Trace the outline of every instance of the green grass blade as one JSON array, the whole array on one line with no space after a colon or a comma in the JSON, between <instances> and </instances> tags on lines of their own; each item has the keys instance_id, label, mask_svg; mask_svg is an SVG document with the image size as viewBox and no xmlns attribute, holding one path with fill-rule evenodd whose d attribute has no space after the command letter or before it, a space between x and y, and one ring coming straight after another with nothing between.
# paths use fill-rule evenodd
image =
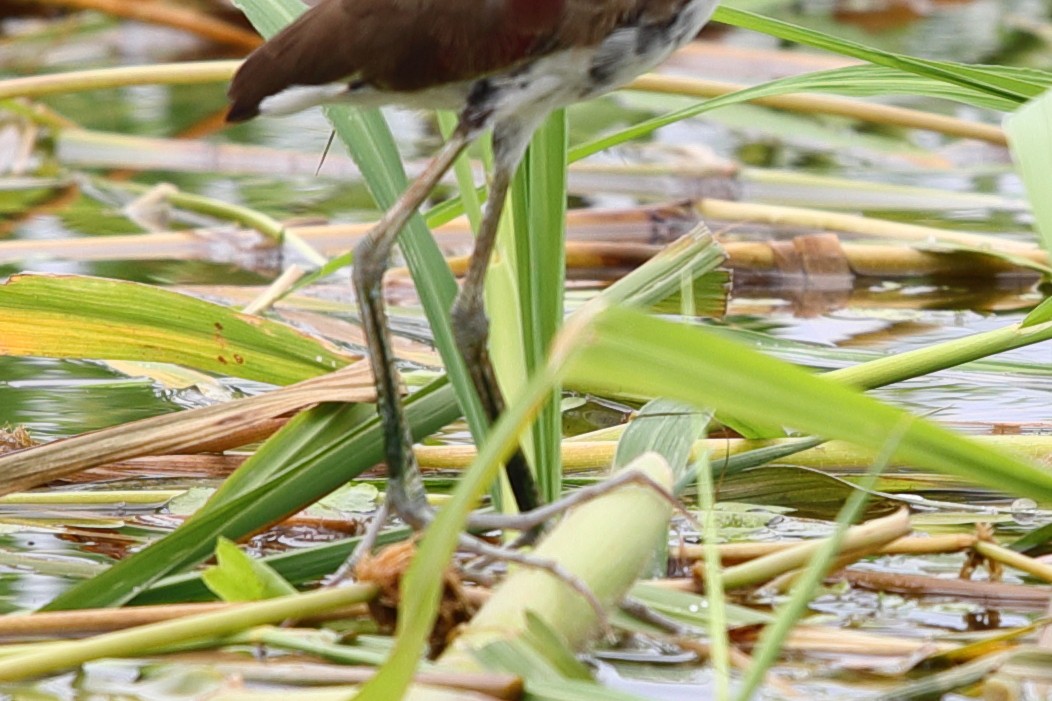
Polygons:
<instances>
[{"instance_id":1,"label":"green grass blade","mask_svg":"<svg viewBox=\"0 0 1052 701\"><path fill-rule=\"evenodd\" d=\"M282 323L257 316L240 313L231 308L158 287L130 282L72 275L15 275L0 287L0 355L168 362L219 374L284 385L331 372L357 360L323 340L308 335Z\"/></svg>"},{"instance_id":2,"label":"green grass blade","mask_svg":"<svg viewBox=\"0 0 1052 701\"><path fill-rule=\"evenodd\" d=\"M656 399L644 406L632 420L619 440L614 460L614 469L622 468L638 457L648 452L657 452L665 458L677 481L686 473L694 443L702 434L712 417L710 413L682 403L664 399Z\"/></svg>"},{"instance_id":3,"label":"green grass blade","mask_svg":"<svg viewBox=\"0 0 1052 701\"><path fill-rule=\"evenodd\" d=\"M655 452L662 456L673 473L673 489L687 473L695 440L701 437L713 414L677 402L659 398L648 403L632 419L618 442L613 464L613 470L621 470L646 453ZM667 532L654 542L654 554L645 577L650 578L659 578L667 575L668 550Z\"/></svg>"},{"instance_id":4,"label":"green grass blade","mask_svg":"<svg viewBox=\"0 0 1052 701\"><path fill-rule=\"evenodd\" d=\"M115 606L126 602L163 577L181 571L209 556L219 535L236 540L296 512L349 481L383 459L383 434L372 405L325 405L294 418L240 467L203 509L170 535L115 565L103 573L68 590L45 607L47 611ZM407 403L407 412L418 439L453 421L458 414L451 389L443 380L415 393Z\"/></svg>"},{"instance_id":5,"label":"green grass blade","mask_svg":"<svg viewBox=\"0 0 1052 701\"><path fill-rule=\"evenodd\" d=\"M363 538L355 537L306 548L297 549L265 557L259 560L293 585L304 586L315 582L334 572L352 553ZM175 602L204 601L213 600L213 596L203 582L201 570L188 572L165 577L150 588L137 595L129 602L133 605L145 605ZM378 537L375 544L378 548L391 543L403 541L412 535L412 530L404 526L385 530Z\"/></svg>"},{"instance_id":6,"label":"green grass blade","mask_svg":"<svg viewBox=\"0 0 1052 701\"><path fill-rule=\"evenodd\" d=\"M983 67L917 58L885 51L747 11L721 6L714 15L713 20L743 28L761 32L781 39L886 66L952 83L998 96L1021 104L1043 91L1042 86L1017 75L1008 75Z\"/></svg>"},{"instance_id":7,"label":"green grass blade","mask_svg":"<svg viewBox=\"0 0 1052 701\"><path fill-rule=\"evenodd\" d=\"M565 234L567 150L567 124L564 110L553 114L535 136L527 155L524 174L527 191L528 213L526 218L515 218L514 256L522 332L525 376L532 375L546 363L549 347L562 323L565 280ZM562 488L560 446L562 427L558 388L554 388L552 397L541 411L531 430L532 451L541 498L546 501L557 500Z\"/></svg>"},{"instance_id":8,"label":"green grass blade","mask_svg":"<svg viewBox=\"0 0 1052 701\"><path fill-rule=\"evenodd\" d=\"M1034 214L1036 227L1045 250L1052 250L1052 160L1049 156L1052 152L1052 92L1047 92L1019 110L1006 121L1005 128L1009 138L1011 149L1019 174L1025 185Z\"/></svg>"},{"instance_id":9,"label":"green grass blade","mask_svg":"<svg viewBox=\"0 0 1052 701\"><path fill-rule=\"evenodd\" d=\"M718 108L771 96L807 92L823 92L859 96L898 94L924 95L1009 112L1052 85L1052 74L1043 71L997 66L971 66L957 63L932 61L881 51L829 35L739 10L722 7L717 10L715 19L834 52L863 59L879 65L853 66L775 80L648 120L576 147L571 152L569 160L573 162L617 145L649 134L658 129Z\"/></svg>"},{"instance_id":10,"label":"green grass blade","mask_svg":"<svg viewBox=\"0 0 1052 701\"><path fill-rule=\"evenodd\" d=\"M754 659L736 695L737 701L749 701L760 686L769 670L776 662L785 642L797 621L806 615L808 605L834 562L849 527L860 519L870 494L890 458L895 440L893 435L885 452L866 474L859 488L848 497L837 519L836 529L794 585L789 601L779 607L775 623L764 628L754 654Z\"/></svg>"},{"instance_id":11,"label":"green grass blade","mask_svg":"<svg viewBox=\"0 0 1052 701\"><path fill-rule=\"evenodd\" d=\"M626 391L676 399L767 425L785 425L829 438L839 438L879 451L891 437L902 435L895 457L904 463L953 475L1000 490L1052 504L1052 475L1023 460L985 447L940 427L799 368L765 356L699 328L693 328L645 316L631 309L605 309L577 339L584 344L573 357L567 380L584 389Z\"/></svg>"}]
</instances>

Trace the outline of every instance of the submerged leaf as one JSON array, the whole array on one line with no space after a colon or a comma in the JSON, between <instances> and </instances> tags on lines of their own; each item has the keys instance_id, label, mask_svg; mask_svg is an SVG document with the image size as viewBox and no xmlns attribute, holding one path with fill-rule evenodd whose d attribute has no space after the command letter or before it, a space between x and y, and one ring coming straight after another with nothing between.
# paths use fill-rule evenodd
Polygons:
<instances>
[{"instance_id":1,"label":"submerged leaf","mask_svg":"<svg viewBox=\"0 0 1052 701\"><path fill-rule=\"evenodd\" d=\"M296 593L296 589L265 563L246 554L233 542L225 538L220 538L217 543L215 553L218 564L205 570L202 577L209 589L224 601L232 602L257 601Z\"/></svg>"}]
</instances>

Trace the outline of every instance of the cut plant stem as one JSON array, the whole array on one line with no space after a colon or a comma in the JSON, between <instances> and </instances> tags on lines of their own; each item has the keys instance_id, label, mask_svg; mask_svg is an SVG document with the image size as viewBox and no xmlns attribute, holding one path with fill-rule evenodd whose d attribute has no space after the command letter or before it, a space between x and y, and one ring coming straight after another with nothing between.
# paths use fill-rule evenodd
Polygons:
<instances>
[{"instance_id":1,"label":"cut plant stem","mask_svg":"<svg viewBox=\"0 0 1052 701\"><path fill-rule=\"evenodd\" d=\"M1038 560L999 545L981 540L977 540L974 547L979 554L989 559L1025 572L1046 582L1052 582L1052 566Z\"/></svg>"},{"instance_id":2,"label":"cut plant stem","mask_svg":"<svg viewBox=\"0 0 1052 701\"><path fill-rule=\"evenodd\" d=\"M1052 590L1046 587L998 582L952 579L931 576L870 571L863 571L847 569L840 572L838 577L849 582L853 586L862 587L875 591L905 594L911 596L944 596L983 602L989 606L1025 606L1045 609L1052 600Z\"/></svg>"},{"instance_id":3,"label":"cut plant stem","mask_svg":"<svg viewBox=\"0 0 1052 701\"><path fill-rule=\"evenodd\" d=\"M588 586L599 601L609 607L621 599L650 560L654 539L667 532L672 507L665 498L642 486L628 485L573 509L536 548L534 555L559 563ZM458 669L477 669L478 663L470 652L497 640L517 638L527 630L527 612L538 617L576 649L596 633L599 619L591 608L582 604L578 593L548 573L521 568L514 570L439 659L440 666ZM672 486L672 474L664 460L655 453L647 453L626 468L639 470L669 490Z\"/></svg>"},{"instance_id":4,"label":"cut plant stem","mask_svg":"<svg viewBox=\"0 0 1052 701\"><path fill-rule=\"evenodd\" d=\"M828 543L825 538L796 545L786 550L761 557L747 563L726 568L723 573L723 586L729 590L764 583L786 572L805 566ZM848 529L841 544L841 552L856 554L861 558L910 533L909 511L903 509L890 516ZM695 577L703 576L703 571L695 569Z\"/></svg>"}]
</instances>

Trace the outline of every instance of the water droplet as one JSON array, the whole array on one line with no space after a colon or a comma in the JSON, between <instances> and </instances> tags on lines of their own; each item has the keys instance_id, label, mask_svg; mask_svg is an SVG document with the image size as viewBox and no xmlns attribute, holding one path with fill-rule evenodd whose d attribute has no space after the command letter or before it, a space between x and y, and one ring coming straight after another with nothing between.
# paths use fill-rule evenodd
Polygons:
<instances>
[{"instance_id":1,"label":"water droplet","mask_svg":"<svg viewBox=\"0 0 1052 701\"><path fill-rule=\"evenodd\" d=\"M1024 525L1033 523L1037 514L1037 504L1033 499L1027 498L1019 498L1012 503L1011 510L1015 521L1019 524Z\"/></svg>"}]
</instances>

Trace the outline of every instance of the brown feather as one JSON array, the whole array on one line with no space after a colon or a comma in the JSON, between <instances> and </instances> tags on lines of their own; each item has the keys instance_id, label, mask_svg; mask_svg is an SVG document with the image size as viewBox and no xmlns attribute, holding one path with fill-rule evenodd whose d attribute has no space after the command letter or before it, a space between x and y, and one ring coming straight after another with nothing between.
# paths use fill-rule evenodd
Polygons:
<instances>
[{"instance_id":1,"label":"brown feather","mask_svg":"<svg viewBox=\"0 0 1052 701\"><path fill-rule=\"evenodd\" d=\"M234 77L228 93L232 103L228 118L233 122L254 117L264 99L294 85L319 85L352 79L382 90L412 92L447 83L469 80L505 70L533 57L565 48L597 44L620 24L641 17L651 22L670 16L684 4L684 0L323 0L250 55Z\"/></svg>"}]
</instances>

